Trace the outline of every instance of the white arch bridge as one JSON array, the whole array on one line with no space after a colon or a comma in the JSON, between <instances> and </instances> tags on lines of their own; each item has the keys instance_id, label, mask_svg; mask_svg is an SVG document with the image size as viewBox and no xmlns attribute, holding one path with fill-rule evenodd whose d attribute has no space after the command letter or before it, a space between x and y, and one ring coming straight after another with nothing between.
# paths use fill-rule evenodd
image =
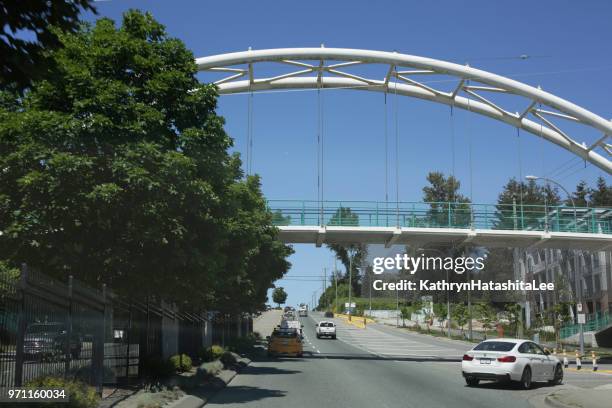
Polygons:
<instances>
[{"instance_id":1,"label":"white arch bridge","mask_svg":"<svg viewBox=\"0 0 612 408\"><path fill-rule=\"evenodd\" d=\"M295 89L351 89L398 94L456 107L497 120L535 135L568 151L612 175L612 146L609 142L612 134L612 122L580 106L543 90L500 75L451 62L393 52L322 47L318 48L291 48L244 51L197 58L196 63L200 71L211 72L222 77L214 81L220 94L246 93L270 90ZM428 210L412 211L402 203L377 203L376 206L395 207L395 212L385 214L384 219L395 219L391 224L380 225L380 207L373 213L369 208L368 221L376 213L379 217L376 225L366 223L362 212L356 225L347 225L331 218L339 208L320 201L303 205L304 211L296 222L296 208L270 205L278 214L282 238L288 242L355 242L400 243L442 241L463 242L489 246L524 246L537 245L594 249L612 249L612 209L581 209L570 207L549 207L542 209L529 209L529 221L525 223L525 207L521 218L514 208L510 220L507 212L494 206L483 206L488 212L484 217L476 204L470 206L469 223L458 222L452 213L446 224L438 219L428 219L433 213ZM367 65L368 73L380 69L380 75L374 79L353 71ZM503 105L508 103L510 97L514 106L522 106L521 110L513 112ZM425 81L421 78L444 76L445 81ZM451 83L451 89L437 89L434 84ZM453 210L454 203L447 203L440 208ZM280 74L273 66L286 67ZM492 214L502 215L502 220L494 218ZM415 221L406 223L404 219Z\"/></svg>"}]
</instances>

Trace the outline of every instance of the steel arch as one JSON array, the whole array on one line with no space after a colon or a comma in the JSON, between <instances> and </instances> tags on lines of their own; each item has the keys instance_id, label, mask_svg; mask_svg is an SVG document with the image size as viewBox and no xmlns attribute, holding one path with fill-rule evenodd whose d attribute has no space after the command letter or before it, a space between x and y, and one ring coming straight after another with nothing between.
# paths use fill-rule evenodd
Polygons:
<instances>
[{"instance_id":1,"label":"steel arch","mask_svg":"<svg viewBox=\"0 0 612 408\"><path fill-rule=\"evenodd\" d=\"M218 87L220 94L225 94L280 89L348 88L368 91L391 92L453 106L480 114L506 123L543 138L567 150L612 175L612 161L594 150L599 148L608 156L612 156L612 145L606 142L612 135L612 122L580 106L540 89L500 75L451 62L393 52L355 49L322 48L290 48L244 51L197 58L195 62L199 70L226 73L226 77L214 82ZM582 124L602 132L602 136L588 146L575 140L554 123L552 119L561 119ZM457 86L450 92L439 90L416 80L411 77L439 74L457 77ZM344 67L364 64L380 64L388 66L383 79L371 79L345 72ZM490 98L497 93L527 98L528 102L523 112L509 112ZM254 64L270 62L292 66L298 69L281 75L256 78ZM539 121L528 119L529 115ZM310 64L303 61L315 61Z\"/></svg>"}]
</instances>

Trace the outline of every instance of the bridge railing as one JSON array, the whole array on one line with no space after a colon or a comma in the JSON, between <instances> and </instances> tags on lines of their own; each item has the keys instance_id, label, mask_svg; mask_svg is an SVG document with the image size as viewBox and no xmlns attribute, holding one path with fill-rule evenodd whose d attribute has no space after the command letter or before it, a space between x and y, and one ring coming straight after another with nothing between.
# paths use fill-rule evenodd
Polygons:
<instances>
[{"instance_id":1,"label":"bridge railing","mask_svg":"<svg viewBox=\"0 0 612 408\"><path fill-rule=\"evenodd\" d=\"M477 204L454 202L401 202L349 201L315 201L269 200L268 205L273 214L273 223L277 225L377 227L406 227L511 230L594 233L612 234L612 208L596 208L570 207L566 206Z\"/></svg>"}]
</instances>

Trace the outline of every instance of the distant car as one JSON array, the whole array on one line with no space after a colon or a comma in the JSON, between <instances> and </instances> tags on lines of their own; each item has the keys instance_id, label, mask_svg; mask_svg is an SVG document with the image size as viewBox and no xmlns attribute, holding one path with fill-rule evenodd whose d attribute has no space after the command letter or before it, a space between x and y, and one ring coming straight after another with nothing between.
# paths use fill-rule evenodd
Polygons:
<instances>
[{"instance_id":1,"label":"distant car","mask_svg":"<svg viewBox=\"0 0 612 408\"><path fill-rule=\"evenodd\" d=\"M268 337L268 349L267 351L269 356L284 355L292 355L298 357L302 357L303 353L303 345L301 337L295 328L283 328L279 327L274 330L271 336Z\"/></svg>"},{"instance_id":2,"label":"distant car","mask_svg":"<svg viewBox=\"0 0 612 408\"><path fill-rule=\"evenodd\" d=\"M322 321L317 324L315 331L316 331L316 337L318 338L325 337L329 337L333 339L336 339L336 326L333 322L329 321Z\"/></svg>"},{"instance_id":3,"label":"distant car","mask_svg":"<svg viewBox=\"0 0 612 408\"><path fill-rule=\"evenodd\" d=\"M324 314L324 317L327 318L332 318L334 317L334 313L330 311L326 311Z\"/></svg>"},{"instance_id":4,"label":"distant car","mask_svg":"<svg viewBox=\"0 0 612 408\"><path fill-rule=\"evenodd\" d=\"M533 382L547 381L551 385L561 384L563 377L563 369L560 361L534 342L527 340L501 338L483 341L464 354L462 364L462 374L468 386L477 386L480 380L511 381L519 382L523 389L531 388Z\"/></svg>"},{"instance_id":5,"label":"distant car","mask_svg":"<svg viewBox=\"0 0 612 408\"><path fill-rule=\"evenodd\" d=\"M308 315L308 311L306 307L305 306L301 306L298 311L298 315L301 317L307 317Z\"/></svg>"},{"instance_id":6,"label":"distant car","mask_svg":"<svg viewBox=\"0 0 612 408\"><path fill-rule=\"evenodd\" d=\"M25 357L42 358L55 357L63 355L68 351L73 359L79 358L82 347L82 339L78 334L73 332L69 339L68 331L65 324L60 322L47 322L45 323L34 323L27 326L24 337L24 344L23 349Z\"/></svg>"}]
</instances>

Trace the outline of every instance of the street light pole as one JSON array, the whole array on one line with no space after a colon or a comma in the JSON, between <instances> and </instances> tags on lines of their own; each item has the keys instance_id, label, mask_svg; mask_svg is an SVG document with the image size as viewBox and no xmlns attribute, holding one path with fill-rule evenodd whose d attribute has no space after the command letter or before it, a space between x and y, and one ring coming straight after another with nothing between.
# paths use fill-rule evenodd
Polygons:
<instances>
[{"instance_id":1,"label":"street light pole","mask_svg":"<svg viewBox=\"0 0 612 408\"><path fill-rule=\"evenodd\" d=\"M350 251L346 251L349 253L349 296L348 300L349 306L348 304L348 309L349 321L351 318L352 296L352 259L353 257Z\"/></svg>"},{"instance_id":2,"label":"street light pole","mask_svg":"<svg viewBox=\"0 0 612 408\"><path fill-rule=\"evenodd\" d=\"M566 188L561 184L549 178L530 175L524 177L529 180L543 180L550 183L554 184L559 187L565 192L572 203L574 215L574 223L576 231L578 227L577 220L576 204L572 196ZM582 304L582 274L578 272L577 254L575 249L574 254L574 267L576 275L576 280L577 302ZM582 356L584 353L584 330L583 325L581 322L579 325L580 330L579 335L580 352Z\"/></svg>"}]
</instances>

